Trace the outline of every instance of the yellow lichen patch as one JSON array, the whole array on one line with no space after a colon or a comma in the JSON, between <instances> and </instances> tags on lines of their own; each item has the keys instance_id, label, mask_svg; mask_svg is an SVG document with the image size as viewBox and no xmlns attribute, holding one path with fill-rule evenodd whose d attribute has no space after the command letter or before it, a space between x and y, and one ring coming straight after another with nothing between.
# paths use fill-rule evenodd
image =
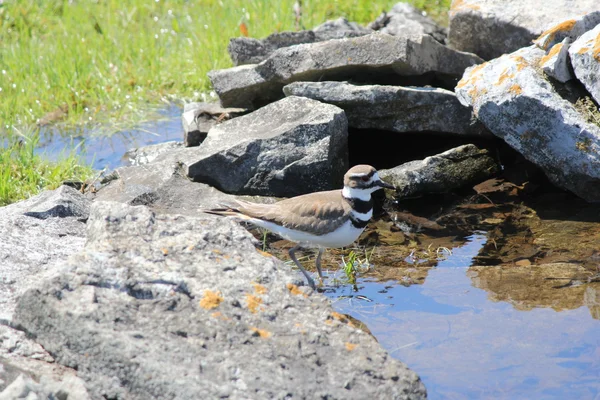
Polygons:
<instances>
[{"instance_id":1,"label":"yellow lichen patch","mask_svg":"<svg viewBox=\"0 0 600 400\"><path fill-rule=\"evenodd\" d=\"M502 84L505 80L509 80L513 78L514 78L515 75L507 70L505 70L499 77L497 82L496 85L498 86Z\"/></svg>"},{"instance_id":2,"label":"yellow lichen patch","mask_svg":"<svg viewBox=\"0 0 600 400\"><path fill-rule=\"evenodd\" d=\"M331 319L326 319L325 322L326 325L333 325L333 320Z\"/></svg>"},{"instance_id":3,"label":"yellow lichen patch","mask_svg":"<svg viewBox=\"0 0 600 400\"><path fill-rule=\"evenodd\" d=\"M216 318L223 320L229 320L229 318L224 315L220 312L217 311L210 314L211 317Z\"/></svg>"},{"instance_id":4,"label":"yellow lichen patch","mask_svg":"<svg viewBox=\"0 0 600 400\"><path fill-rule=\"evenodd\" d=\"M249 293L247 294L246 295L246 301L248 309L253 313L264 310L264 307L261 307L262 301L263 300L259 297Z\"/></svg>"},{"instance_id":5,"label":"yellow lichen patch","mask_svg":"<svg viewBox=\"0 0 600 400\"><path fill-rule=\"evenodd\" d=\"M474 4L465 4L465 0L454 0L453 2L452 0L450 11L449 9L449 14L452 16L457 12L461 10L479 10L481 6Z\"/></svg>"},{"instance_id":6,"label":"yellow lichen patch","mask_svg":"<svg viewBox=\"0 0 600 400\"><path fill-rule=\"evenodd\" d=\"M352 351L359 345L355 344L349 342L347 342L346 341L345 346L348 351Z\"/></svg>"},{"instance_id":7,"label":"yellow lichen patch","mask_svg":"<svg viewBox=\"0 0 600 400\"><path fill-rule=\"evenodd\" d=\"M464 76L458 83L456 87L460 88L467 85L468 84L472 84L477 77L482 73L482 69L483 69L488 65L488 61L478 65L472 68L468 73L468 75Z\"/></svg>"},{"instance_id":8,"label":"yellow lichen patch","mask_svg":"<svg viewBox=\"0 0 600 400\"><path fill-rule=\"evenodd\" d=\"M164 256L167 256L169 252L170 251L166 248L161 248L161 250Z\"/></svg>"},{"instance_id":9,"label":"yellow lichen patch","mask_svg":"<svg viewBox=\"0 0 600 400\"><path fill-rule=\"evenodd\" d=\"M529 64L526 59L521 56L511 56L511 58L515 63L517 71L520 71L526 67L530 65Z\"/></svg>"},{"instance_id":10,"label":"yellow lichen patch","mask_svg":"<svg viewBox=\"0 0 600 400\"><path fill-rule=\"evenodd\" d=\"M594 46L592 50L592 55L596 61L600 62L600 33L595 39Z\"/></svg>"},{"instance_id":11,"label":"yellow lichen patch","mask_svg":"<svg viewBox=\"0 0 600 400\"><path fill-rule=\"evenodd\" d=\"M263 251L259 249L256 249L257 252L261 255L265 257L273 257L273 255L267 252Z\"/></svg>"},{"instance_id":12,"label":"yellow lichen patch","mask_svg":"<svg viewBox=\"0 0 600 400\"><path fill-rule=\"evenodd\" d=\"M254 327L250 327L251 330L260 337L265 339L270 337L272 334L272 333L265 330Z\"/></svg>"},{"instance_id":13,"label":"yellow lichen patch","mask_svg":"<svg viewBox=\"0 0 600 400\"><path fill-rule=\"evenodd\" d=\"M334 318L340 321L345 323L348 322L348 317L347 319L346 315L336 312L332 312L331 315Z\"/></svg>"},{"instance_id":14,"label":"yellow lichen patch","mask_svg":"<svg viewBox=\"0 0 600 400\"><path fill-rule=\"evenodd\" d=\"M251 283L254 287L255 292L258 294L266 294L268 290L267 289L266 287L255 282Z\"/></svg>"},{"instance_id":15,"label":"yellow lichen patch","mask_svg":"<svg viewBox=\"0 0 600 400\"><path fill-rule=\"evenodd\" d=\"M589 153L592 145L591 140L588 138L586 138L581 141L576 142L576 148L581 151L587 153Z\"/></svg>"},{"instance_id":16,"label":"yellow lichen patch","mask_svg":"<svg viewBox=\"0 0 600 400\"><path fill-rule=\"evenodd\" d=\"M218 307L224 299L219 292L214 292L210 290L205 290L203 298L199 302L200 307L209 310Z\"/></svg>"},{"instance_id":17,"label":"yellow lichen patch","mask_svg":"<svg viewBox=\"0 0 600 400\"><path fill-rule=\"evenodd\" d=\"M563 46L563 43L556 43L558 44L554 45L546 55L540 59L539 65L542 66L559 52Z\"/></svg>"},{"instance_id":18,"label":"yellow lichen patch","mask_svg":"<svg viewBox=\"0 0 600 400\"><path fill-rule=\"evenodd\" d=\"M522 89L518 84L514 84L509 88L509 92L514 93L512 94L518 95L522 93Z\"/></svg>"},{"instance_id":19,"label":"yellow lichen patch","mask_svg":"<svg viewBox=\"0 0 600 400\"><path fill-rule=\"evenodd\" d=\"M290 293L294 295L301 295L306 298L308 295L298 288L299 287L293 284L289 283L286 286Z\"/></svg>"},{"instance_id":20,"label":"yellow lichen patch","mask_svg":"<svg viewBox=\"0 0 600 400\"><path fill-rule=\"evenodd\" d=\"M567 32L572 30L576 23L576 20L572 19L558 24L546 31L541 34L534 42L542 49L546 50L553 41L557 33L562 32Z\"/></svg>"}]
</instances>

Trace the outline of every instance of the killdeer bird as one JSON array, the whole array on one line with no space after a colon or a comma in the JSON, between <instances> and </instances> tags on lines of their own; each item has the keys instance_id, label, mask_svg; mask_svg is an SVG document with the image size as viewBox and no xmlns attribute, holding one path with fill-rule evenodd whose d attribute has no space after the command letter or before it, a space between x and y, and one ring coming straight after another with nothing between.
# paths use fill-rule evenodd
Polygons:
<instances>
[{"instance_id":1,"label":"killdeer bird","mask_svg":"<svg viewBox=\"0 0 600 400\"><path fill-rule=\"evenodd\" d=\"M207 210L208 213L224 216L232 216L269 230L283 238L298 244L289 251L289 256L303 273L311 287L315 287L314 281L296 258L295 253L299 248L319 248L315 266L322 281L321 258L325 248L335 248L349 246L360 236L372 216L373 206L372 193L382 188L396 189L391 185L384 182L379 178L376 169L368 165L358 165L351 168L344 176L344 187L340 190L324 191L302 195L270 204L259 204L234 199L236 204L226 208Z\"/></svg>"}]
</instances>

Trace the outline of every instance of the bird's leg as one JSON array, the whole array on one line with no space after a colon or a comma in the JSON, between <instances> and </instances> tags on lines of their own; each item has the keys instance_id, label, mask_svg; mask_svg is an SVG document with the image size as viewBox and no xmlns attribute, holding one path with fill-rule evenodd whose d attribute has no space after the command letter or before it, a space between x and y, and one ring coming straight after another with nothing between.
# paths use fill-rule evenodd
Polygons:
<instances>
[{"instance_id":1,"label":"bird's leg","mask_svg":"<svg viewBox=\"0 0 600 400\"><path fill-rule=\"evenodd\" d=\"M289 255L290 257L295 263L306 278L311 288L316 289L316 287L314 281L309 275L308 273L299 262L296 257L294 252L300 248L299 244L289 250Z\"/></svg>"},{"instance_id":2,"label":"bird's leg","mask_svg":"<svg viewBox=\"0 0 600 400\"><path fill-rule=\"evenodd\" d=\"M324 248L319 248L317 257L316 258L316 266L321 283L322 283L323 279L323 276L321 266L321 262L322 256L324 252Z\"/></svg>"}]
</instances>

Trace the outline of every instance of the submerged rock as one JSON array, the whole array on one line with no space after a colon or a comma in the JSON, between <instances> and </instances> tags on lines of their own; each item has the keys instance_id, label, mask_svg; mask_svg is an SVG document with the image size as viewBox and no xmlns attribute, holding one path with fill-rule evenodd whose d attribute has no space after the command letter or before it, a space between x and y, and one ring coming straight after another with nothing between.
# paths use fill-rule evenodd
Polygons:
<instances>
[{"instance_id":1,"label":"submerged rock","mask_svg":"<svg viewBox=\"0 0 600 400\"><path fill-rule=\"evenodd\" d=\"M250 114L227 121L212 128L207 137L200 147L168 155L164 158L181 163L188 177L196 181L207 183L227 193L238 194L289 197L315 191L339 188L348 169L347 120L343 111L338 107L309 99L292 96L266 106Z\"/></svg>"},{"instance_id":2,"label":"submerged rock","mask_svg":"<svg viewBox=\"0 0 600 400\"><path fill-rule=\"evenodd\" d=\"M446 42L447 33L447 29L440 27L437 23L427 16L422 11L407 3L401 2L394 5L390 11L384 12L374 21L368 25L368 28L384 33L392 35L419 34L427 34L433 37L437 41L443 44Z\"/></svg>"},{"instance_id":3,"label":"submerged rock","mask_svg":"<svg viewBox=\"0 0 600 400\"><path fill-rule=\"evenodd\" d=\"M426 194L447 192L485 179L498 172L498 166L496 162L489 154L487 150L482 150L470 144L455 148L434 156L428 157L422 160L412 161L390 169L378 171L381 178L399 188L395 195L400 198L418 197Z\"/></svg>"},{"instance_id":4,"label":"submerged rock","mask_svg":"<svg viewBox=\"0 0 600 400\"><path fill-rule=\"evenodd\" d=\"M571 17L574 21L583 14L598 11L598 0L533 0L529 1L515 0L453 0L449 14L450 18L449 27L449 42L452 47L460 50L474 53L486 60L492 59L506 53L512 52L522 47L530 45L531 41L547 31L549 27ZM565 37L561 37L554 43L548 44L547 49L562 41Z\"/></svg>"},{"instance_id":5,"label":"submerged rock","mask_svg":"<svg viewBox=\"0 0 600 400\"><path fill-rule=\"evenodd\" d=\"M284 87L284 94L306 97L338 106L345 111L350 127L362 129L377 129L398 132L446 132L461 135L490 135L480 123L473 119L471 110L460 103L453 92L444 89L377 85L355 85L345 82L295 82Z\"/></svg>"},{"instance_id":6,"label":"submerged rock","mask_svg":"<svg viewBox=\"0 0 600 400\"><path fill-rule=\"evenodd\" d=\"M296 45L277 50L265 61L257 65L247 65L221 70L213 70L208 74L214 88L224 107L237 107L256 108L282 97L282 89L286 84L296 81L346 80L353 78L364 80L375 77L381 79L405 76L420 76L426 74L443 78L459 78L467 67L478 63L482 60L472 54L458 52L442 45L428 35L416 35L394 36L378 33L368 35L349 39L339 39L316 43Z\"/></svg>"},{"instance_id":7,"label":"submerged rock","mask_svg":"<svg viewBox=\"0 0 600 400\"><path fill-rule=\"evenodd\" d=\"M534 45L465 71L464 77L457 86L456 91L459 100L465 105L472 106L479 120L485 124L487 128L543 170L549 179L558 186L568 190L589 201L600 202L600 126L587 122L586 118L578 112L574 105L560 96L539 70L540 61L546 55L545 51Z\"/></svg>"},{"instance_id":8,"label":"submerged rock","mask_svg":"<svg viewBox=\"0 0 600 400\"><path fill-rule=\"evenodd\" d=\"M76 366L92 398L120 398L135 399L166 398L189 399L227 397L234 398L271 398L284 397L425 399L425 388L415 373L387 354L371 336L348 324L335 313L325 296L295 286L303 280L275 258L265 258L256 251L250 233L228 219L157 215L142 206L132 207L117 203L95 202L88 224L88 241L84 251L65 264L65 272L29 291L20 298L15 320L54 355L58 364Z\"/></svg>"},{"instance_id":9,"label":"submerged rock","mask_svg":"<svg viewBox=\"0 0 600 400\"><path fill-rule=\"evenodd\" d=\"M186 147L191 147L200 145L202 141L206 138L208 132L212 127L221 122L244 114L248 110L241 108L224 108L216 103L196 103L191 103L185 104L182 116L182 123L184 134L183 142Z\"/></svg>"}]
</instances>

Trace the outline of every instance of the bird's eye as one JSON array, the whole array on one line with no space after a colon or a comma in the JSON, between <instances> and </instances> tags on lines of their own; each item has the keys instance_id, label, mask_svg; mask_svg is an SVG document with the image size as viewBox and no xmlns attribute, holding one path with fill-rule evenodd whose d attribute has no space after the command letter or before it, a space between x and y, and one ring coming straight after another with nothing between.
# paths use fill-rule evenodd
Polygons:
<instances>
[{"instance_id":1,"label":"bird's eye","mask_svg":"<svg viewBox=\"0 0 600 400\"><path fill-rule=\"evenodd\" d=\"M370 178L368 176L364 176L360 178L362 179L361 180L364 182L368 182Z\"/></svg>"}]
</instances>

